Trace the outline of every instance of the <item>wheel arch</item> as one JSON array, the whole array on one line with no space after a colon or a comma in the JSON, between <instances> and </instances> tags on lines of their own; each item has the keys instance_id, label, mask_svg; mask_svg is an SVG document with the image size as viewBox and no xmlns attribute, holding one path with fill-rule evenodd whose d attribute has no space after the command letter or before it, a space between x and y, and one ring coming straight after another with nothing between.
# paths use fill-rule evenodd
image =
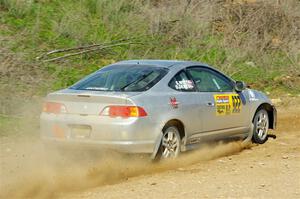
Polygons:
<instances>
[{"instance_id":1,"label":"wheel arch","mask_svg":"<svg viewBox=\"0 0 300 199\"><path fill-rule=\"evenodd\" d=\"M184 139L185 135L185 128L183 122L177 119L172 119L168 121L167 121L162 129L162 132L165 132L163 131L167 129L165 128L169 128L167 127L173 126L177 127L178 130L180 135L181 140Z\"/></svg>"},{"instance_id":2,"label":"wheel arch","mask_svg":"<svg viewBox=\"0 0 300 199\"><path fill-rule=\"evenodd\" d=\"M256 114L258 111L263 109L267 111L269 119L269 127L270 129L274 129L276 128L277 118L277 111L275 107L269 103L263 103L259 105L256 110L254 116L253 114L252 123L254 120L254 118Z\"/></svg>"},{"instance_id":3,"label":"wheel arch","mask_svg":"<svg viewBox=\"0 0 300 199\"><path fill-rule=\"evenodd\" d=\"M161 131L161 133L157 140L155 145L154 150L151 156L152 159L155 159L159 148L161 143L161 141L163 134L164 130L171 126L176 126L179 132L181 140L182 142L185 138L185 128L184 124L181 120L177 119L168 119L163 125Z\"/></svg>"}]
</instances>

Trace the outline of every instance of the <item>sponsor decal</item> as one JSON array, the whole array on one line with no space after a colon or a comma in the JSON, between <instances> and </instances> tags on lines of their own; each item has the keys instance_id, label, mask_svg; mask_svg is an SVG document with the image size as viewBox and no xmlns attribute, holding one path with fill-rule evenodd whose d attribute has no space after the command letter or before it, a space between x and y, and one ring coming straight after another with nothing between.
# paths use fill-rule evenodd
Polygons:
<instances>
[{"instance_id":1,"label":"sponsor decal","mask_svg":"<svg viewBox=\"0 0 300 199\"><path fill-rule=\"evenodd\" d=\"M220 95L214 95L215 102L216 106L216 115L221 116L240 113L242 106L241 99L239 95L237 94L222 94Z\"/></svg>"},{"instance_id":2,"label":"sponsor decal","mask_svg":"<svg viewBox=\"0 0 300 199\"><path fill-rule=\"evenodd\" d=\"M249 96L249 101L258 101L258 100L255 95L255 94L252 90L248 90Z\"/></svg>"},{"instance_id":3,"label":"sponsor decal","mask_svg":"<svg viewBox=\"0 0 300 199\"><path fill-rule=\"evenodd\" d=\"M190 80L182 80L180 81L176 81L175 84L175 88L179 90L183 89L188 90L193 89L194 87L193 82Z\"/></svg>"}]
</instances>

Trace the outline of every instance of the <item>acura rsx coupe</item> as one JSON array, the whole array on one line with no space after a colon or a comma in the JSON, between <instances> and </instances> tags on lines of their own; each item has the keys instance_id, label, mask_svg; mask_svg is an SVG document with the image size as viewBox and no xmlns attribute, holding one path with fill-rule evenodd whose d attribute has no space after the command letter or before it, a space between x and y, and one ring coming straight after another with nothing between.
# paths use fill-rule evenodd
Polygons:
<instances>
[{"instance_id":1,"label":"acura rsx coupe","mask_svg":"<svg viewBox=\"0 0 300 199\"><path fill-rule=\"evenodd\" d=\"M197 147L202 143L227 139L242 139L256 143L263 144L268 138L268 129L274 129L276 125L276 110L266 95L261 92L247 88L244 82L235 81L214 68L202 63L186 61L146 60L128 60L109 65L89 75L70 87L48 94L45 100L40 118L41 125L41 135L45 143L56 146L82 145L102 149L110 149L128 153L148 153L153 158L159 159L177 157L180 153Z\"/></svg>"}]
</instances>

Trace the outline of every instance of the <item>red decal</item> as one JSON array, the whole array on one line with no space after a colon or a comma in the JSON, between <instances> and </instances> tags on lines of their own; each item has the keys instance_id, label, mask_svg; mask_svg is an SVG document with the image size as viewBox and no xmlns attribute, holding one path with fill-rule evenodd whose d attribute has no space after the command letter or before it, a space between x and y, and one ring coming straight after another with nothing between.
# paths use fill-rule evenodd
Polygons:
<instances>
[{"instance_id":1,"label":"red decal","mask_svg":"<svg viewBox=\"0 0 300 199\"><path fill-rule=\"evenodd\" d=\"M178 104L179 104L176 98L174 97L170 97L170 105L174 108L178 108Z\"/></svg>"}]
</instances>

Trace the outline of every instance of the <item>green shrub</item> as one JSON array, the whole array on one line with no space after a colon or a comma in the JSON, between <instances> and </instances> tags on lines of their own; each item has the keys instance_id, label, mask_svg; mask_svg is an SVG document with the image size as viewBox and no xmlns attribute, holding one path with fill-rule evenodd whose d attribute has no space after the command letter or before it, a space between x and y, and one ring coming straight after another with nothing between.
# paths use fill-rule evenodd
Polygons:
<instances>
[{"instance_id":1,"label":"green shrub","mask_svg":"<svg viewBox=\"0 0 300 199\"><path fill-rule=\"evenodd\" d=\"M18 79L18 85L23 85L24 89L33 86L22 80L24 76L41 80L40 90L50 91L62 88L70 85L87 74L102 66L115 61L127 59L169 59L192 60L207 63L231 75L236 79L243 80L260 89L267 90L276 88L292 90L297 90L299 84L291 80L285 81L284 77L289 76L293 79L297 79L300 70L299 37L297 30L300 30L296 12L300 7L296 0L291 0L283 6L270 6L270 1L262 1L252 4L235 4L228 1L194 1L189 5L184 1L179 0L171 1L109 0L83 0L79 1L67 0L0 0L0 37L10 38L1 40L0 47L5 48L12 60L19 60L14 64L10 65L10 74L7 79L13 82ZM74 57L57 62L49 63L36 62L35 58L44 52L56 49L103 43L126 38L132 38L142 44L121 46ZM20 62L26 65L20 74ZM252 13L258 13L257 17ZM275 13L273 18L271 13ZM45 94L41 91L37 93ZM276 25L275 29L271 28Z\"/></svg>"}]
</instances>

